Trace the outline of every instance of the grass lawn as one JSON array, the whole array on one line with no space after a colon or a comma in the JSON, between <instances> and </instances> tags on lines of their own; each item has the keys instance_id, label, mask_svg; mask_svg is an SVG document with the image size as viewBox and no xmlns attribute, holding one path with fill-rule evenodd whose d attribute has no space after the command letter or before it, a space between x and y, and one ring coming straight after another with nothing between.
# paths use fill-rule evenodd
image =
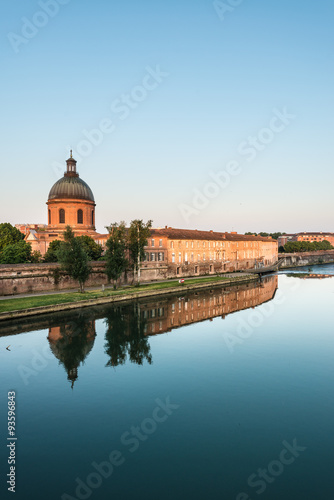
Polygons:
<instances>
[{"instance_id":1,"label":"grass lawn","mask_svg":"<svg viewBox=\"0 0 334 500\"><path fill-rule=\"evenodd\" d=\"M15 311L37 307L61 304L93 299L117 295L126 295L152 290L159 290L176 287L180 287L181 288L186 285L201 284L209 282L221 282L230 278L214 276L215 277L187 279L184 284L180 284L176 281L169 281L161 283L142 285L139 287L121 288L116 290L111 289L107 289L103 292L99 290L88 291L84 293L74 292L66 292L59 294L46 295L26 297L26 298L5 299L0 301L0 312L6 312Z\"/></svg>"}]
</instances>

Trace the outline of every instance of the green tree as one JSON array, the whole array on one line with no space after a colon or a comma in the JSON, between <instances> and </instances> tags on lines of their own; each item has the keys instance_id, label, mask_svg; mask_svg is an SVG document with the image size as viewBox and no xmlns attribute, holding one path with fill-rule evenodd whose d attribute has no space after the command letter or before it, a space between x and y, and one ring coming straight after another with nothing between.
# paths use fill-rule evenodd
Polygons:
<instances>
[{"instance_id":1,"label":"green tree","mask_svg":"<svg viewBox=\"0 0 334 500\"><path fill-rule=\"evenodd\" d=\"M87 235L84 235L77 237L86 253L87 253L89 259L93 261L97 261L101 256L103 251L103 249L101 245L96 243L93 238Z\"/></svg>"},{"instance_id":2,"label":"green tree","mask_svg":"<svg viewBox=\"0 0 334 500\"><path fill-rule=\"evenodd\" d=\"M11 244L6 245L1 253L0 258L0 263L7 264L11 264L24 263L30 261L31 257L31 245L26 242L21 240L21 241Z\"/></svg>"},{"instance_id":3,"label":"green tree","mask_svg":"<svg viewBox=\"0 0 334 500\"><path fill-rule=\"evenodd\" d=\"M84 284L88 279L91 272L91 268L88 263L89 259L78 238L76 238L70 226L67 226L64 235L64 241L62 243L58 252L58 259L61 264L62 269L75 280L79 282L80 292L84 293Z\"/></svg>"},{"instance_id":4,"label":"green tree","mask_svg":"<svg viewBox=\"0 0 334 500\"><path fill-rule=\"evenodd\" d=\"M39 263L43 261L43 258L40 252L35 250L36 251L33 251L30 258L30 262L35 263Z\"/></svg>"},{"instance_id":5,"label":"green tree","mask_svg":"<svg viewBox=\"0 0 334 500\"><path fill-rule=\"evenodd\" d=\"M112 279L114 288L115 290L117 286L117 282L128 265L128 259L126 258L127 242L126 238L127 238L125 223L121 222L120 224L114 223L107 227L110 235L106 243L107 249L105 254L106 266L105 270L109 283Z\"/></svg>"},{"instance_id":6,"label":"green tree","mask_svg":"<svg viewBox=\"0 0 334 500\"><path fill-rule=\"evenodd\" d=\"M44 261L47 262L58 262L58 252L60 249L62 242L63 241L59 240L56 239L51 242L50 243L47 251L44 256Z\"/></svg>"},{"instance_id":7,"label":"green tree","mask_svg":"<svg viewBox=\"0 0 334 500\"><path fill-rule=\"evenodd\" d=\"M17 243L23 240L24 238L24 234L23 234L16 228L9 223L1 223L0 226L0 252L8 245L13 245L11 244Z\"/></svg>"},{"instance_id":8,"label":"green tree","mask_svg":"<svg viewBox=\"0 0 334 500\"><path fill-rule=\"evenodd\" d=\"M322 244L322 249L325 250L329 250L334 248L328 240L324 240L320 243Z\"/></svg>"},{"instance_id":9,"label":"green tree","mask_svg":"<svg viewBox=\"0 0 334 500\"><path fill-rule=\"evenodd\" d=\"M284 247L284 252L288 253L305 252L310 252L333 249L333 246L326 240L320 242L314 241L315 242L303 241L295 241L286 243Z\"/></svg>"},{"instance_id":10,"label":"green tree","mask_svg":"<svg viewBox=\"0 0 334 500\"><path fill-rule=\"evenodd\" d=\"M129 249L131 261L134 269L134 273L137 272L137 281L139 286L140 280L140 262L144 260L145 256L144 248L148 243L148 239L150 235L150 229L152 226L152 220L150 220L145 223L141 220L136 219L136 220L131 221L129 230L128 234L129 238Z\"/></svg>"}]
</instances>

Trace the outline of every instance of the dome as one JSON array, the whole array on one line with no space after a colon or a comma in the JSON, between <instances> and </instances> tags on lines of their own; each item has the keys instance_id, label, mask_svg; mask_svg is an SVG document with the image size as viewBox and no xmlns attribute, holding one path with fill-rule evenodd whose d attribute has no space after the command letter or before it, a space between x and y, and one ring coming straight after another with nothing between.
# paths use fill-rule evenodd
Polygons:
<instances>
[{"instance_id":1,"label":"dome","mask_svg":"<svg viewBox=\"0 0 334 500\"><path fill-rule=\"evenodd\" d=\"M56 182L52 187L48 196L48 200L57 199L80 199L95 202L93 193L89 186L81 179L79 177L69 176L71 177L65 176Z\"/></svg>"}]
</instances>

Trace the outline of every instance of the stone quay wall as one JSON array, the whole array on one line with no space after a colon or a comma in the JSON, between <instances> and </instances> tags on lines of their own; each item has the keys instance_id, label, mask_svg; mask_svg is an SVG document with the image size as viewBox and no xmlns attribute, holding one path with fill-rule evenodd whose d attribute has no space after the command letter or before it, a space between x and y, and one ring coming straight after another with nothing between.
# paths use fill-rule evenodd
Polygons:
<instances>
[{"instance_id":1,"label":"stone quay wall","mask_svg":"<svg viewBox=\"0 0 334 500\"><path fill-rule=\"evenodd\" d=\"M285 259L279 269L286 269L296 267L301 267L311 265L325 264L330 263L334 263L334 250L330 250L326 251L309 252L293 253L285 253L279 254L279 259Z\"/></svg>"},{"instance_id":2,"label":"stone quay wall","mask_svg":"<svg viewBox=\"0 0 334 500\"><path fill-rule=\"evenodd\" d=\"M59 263L47 263L29 264L0 265L0 296L4 296L51 291L78 289L78 283L61 271ZM174 278L181 278L220 274L237 270L247 272L247 270L255 266L255 260L247 259L230 262L227 266L219 262L212 262L185 264L184 265L164 262L142 263L140 274L140 282L161 281ZM100 286L108 284L107 276L104 272L105 264L103 261L91 262L93 270L84 287ZM131 284L134 280L134 275L131 270L121 277L120 284Z\"/></svg>"}]
</instances>

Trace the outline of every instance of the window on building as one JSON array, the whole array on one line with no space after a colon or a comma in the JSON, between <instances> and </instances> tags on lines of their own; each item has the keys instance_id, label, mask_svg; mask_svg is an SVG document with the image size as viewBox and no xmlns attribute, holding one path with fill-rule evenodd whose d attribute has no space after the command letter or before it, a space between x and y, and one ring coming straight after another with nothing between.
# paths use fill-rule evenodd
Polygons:
<instances>
[{"instance_id":1,"label":"window on building","mask_svg":"<svg viewBox=\"0 0 334 500\"><path fill-rule=\"evenodd\" d=\"M162 247L162 239L159 239L159 247Z\"/></svg>"},{"instance_id":2,"label":"window on building","mask_svg":"<svg viewBox=\"0 0 334 500\"><path fill-rule=\"evenodd\" d=\"M83 224L83 212L80 208L77 212L77 223L79 224Z\"/></svg>"},{"instance_id":3,"label":"window on building","mask_svg":"<svg viewBox=\"0 0 334 500\"><path fill-rule=\"evenodd\" d=\"M180 269L181 268L177 267L177 275L181 274L180 273Z\"/></svg>"},{"instance_id":4,"label":"window on building","mask_svg":"<svg viewBox=\"0 0 334 500\"><path fill-rule=\"evenodd\" d=\"M51 210L48 210L48 216L49 222L48 222L50 226L51 222Z\"/></svg>"},{"instance_id":5,"label":"window on building","mask_svg":"<svg viewBox=\"0 0 334 500\"><path fill-rule=\"evenodd\" d=\"M151 246L154 247L155 245L155 241L153 238L151 241Z\"/></svg>"},{"instance_id":6,"label":"window on building","mask_svg":"<svg viewBox=\"0 0 334 500\"><path fill-rule=\"evenodd\" d=\"M172 263L175 263L175 253L172 253Z\"/></svg>"},{"instance_id":7,"label":"window on building","mask_svg":"<svg viewBox=\"0 0 334 500\"><path fill-rule=\"evenodd\" d=\"M65 211L64 209L60 209L59 212L59 222L60 224L64 224L65 222Z\"/></svg>"},{"instance_id":8,"label":"window on building","mask_svg":"<svg viewBox=\"0 0 334 500\"><path fill-rule=\"evenodd\" d=\"M203 261L205 261L205 253L203 253Z\"/></svg>"},{"instance_id":9,"label":"window on building","mask_svg":"<svg viewBox=\"0 0 334 500\"><path fill-rule=\"evenodd\" d=\"M173 248L174 248L174 241L171 241L170 247Z\"/></svg>"},{"instance_id":10,"label":"window on building","mask_svg":"<svg viewBox=\"0 0 334 500\"><path fill-rule=\"evenodd\" d=\"M194 255L192 252L191 256L191 260L193 263L194 259Z\"/></svg>"},{"instance_id":11,"label":"window on building","mask_svg":"<svg viewBox=\"0 0 334 500\"><path fill-rule=\"evenodd\" d=\"M188 255L186 251L185 256L185 262L189 261L188 260Z\"/></svg>"},{"instance_id":12,"label":"window on building","mask_svg":"<svg viewBox=\"0 0 334 500\"><path fill-rule=\"evenodd\" d=\"M188 241L186 241L186 248L188 248Z\"/></svg>"},{"instance_id":13,"label":"window on building","mask_svg":"<svg viewBox=\"0 0 334 500\"><path fill-rule=\"evenodd\" d=\"M151 253L151 258L150 259L151 261L155 261L155 253Z\"/></svg>"},{"instance_id":14,"label":"window on building","mask_svg":"<svg viewBox=\"0 0 334 500\"><path fill-rule=\"evenodd\" d=\"M150 254L146 253L145 252L144 261L148 261L149 259L149 255Z\"/></svg>"},{"instance_id":15,"label":"window on building","mask_svg":"<svg viewBox=\"0 0 334 500\"><path fill-rule=\"evenodd\" d=\"M94 226L95 222L94 218L95 218L94 210L92 210L91 215L91 225Z\"/></svg>"},{"instance_id":16,"label":"window on building","mask_svg":"<svg viewBox=\"0 0 334 500\"><path fill-rule=\"evenodd\" d=\"M200 260L200 254L198 254L197 257L198 263Z\"/></svg>"},{"instance_id":17,"label":"window on building","mask_svg":"<svg viewBox=\"0 0 334 500\"><path fill-rule=\"evenodd\" d=\"M164 252L159 252L158 255L158 261L164 261Z\"/></svg>"},{"instance_id":18,"label":"window on building","mask_svg":"<svg viewBox=\"0 0 334 500\"><path fill-rule=\"evenodd\" d=\"M191 244L191 248L194 248L194 241L192 241Z\"/></svg>"},{"instance_id":19,"label":"window on building","mask_svg":"<svg viewBox=\"0 0 334 500\"><path fill-rule=\"evenodd\" d=\"M182 255L180 251L179 253L179 263L183 262L182 261Z\"/></svg>"},{"instance_id":20,"label":"window on building","mask_svg":"<svg viewBox=\"0 0 334 500\"><path fill-rule=\"evenodd\" d=\"M203 248L205 248L205 240L203 243Z\"/></svg>"},{"instance_id":21,"label":"window on building","mask_svg":"<svg viewBox=\"0 0 334 500\"><path fill-rule=\"evenodd\" d=\"M198 266L195 266L195 274L199 273L198 272Z\"/></svg>"}]
</instances>

